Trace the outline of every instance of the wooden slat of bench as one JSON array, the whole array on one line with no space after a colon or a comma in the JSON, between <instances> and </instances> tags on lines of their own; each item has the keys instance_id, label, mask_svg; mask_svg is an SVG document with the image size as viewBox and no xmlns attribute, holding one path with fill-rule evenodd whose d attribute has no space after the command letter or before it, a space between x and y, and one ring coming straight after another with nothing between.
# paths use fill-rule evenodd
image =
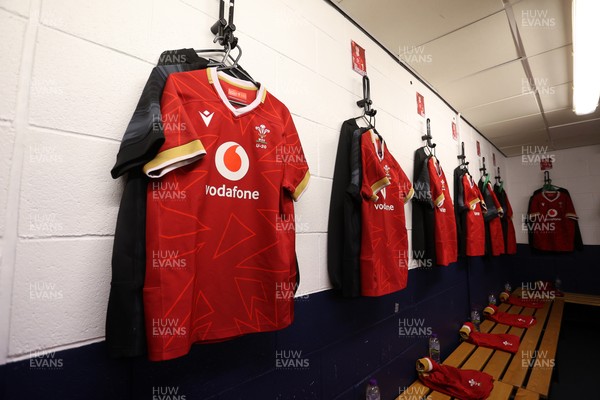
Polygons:
<instances>
[{"instance_id":1,"label":"wooden slat of bench","mask_svg":"<svg viewBox=\"0 0 600 400\"><path fill-rule=\"evenodd\" d=\"M512 356L512 353L507 352L498 350L497 349L485 367L483 371L489 374L496 380L500 378ZM522 339L525 330L525 328L511 327L507 333L515 335ZM533 313L537 310L532 308L524 308L520 314L529 316L534 314Z\"/></svg>"},{"instance_id":2,"label":"wooden slat of bench","mask_svg":"<svg viewBox=\"0 0 600 400\"><path fill-rule=\"evenodd\" d=\"M483 347L478 347L471 355L461 367L463 369L468 369L481 370L486 363L491 357L494 350L489 348ZM509 326L502 324L496 324L490 333L496 334L500 334L505 333L509 330ZM507 312L511 314L519 314L523 308L513 306Z\"/></svg>"},{"instance_id":3,"label":"wooden slat of bench","mask_svg":"<svg viewBox=\"0 0 600 400\"><path fill-rule=\"evenodd\" d=\"M427 400L450 400L451 398L451 396L438 392L433 391L427 396Z\"/></svg>"},{"instance_id":4,"label":"wooden slat of bench","mask_svg":"<svg viewBox=\"0 0 600 400\"><path fill-rule=\"evenodd\" d=\"M458 367L464 363L464 362L477 347L472 344L463 342L444 360L443 364L451 366ZM450 399L447 396L436 392L431 392L429 388L417 380L402 393L396 400L414 400L416 395L421 395L425 397L429 394L431 396L446 396L446 399ZM480 325L480 330L483 332L490 332L496 325L493 321L485 320ZM502 304L498 307L500 311L509 312L511 306L507 304ZM431 397L432 400L442 400L435 397Z\"/></svg>"},{"instance_id":5,"label":"wooden slat of bench","mask_svg":"<svg viewBox=\"0 0 600 400\"><path fill-rule=\"evenodd\" d=\"M537 321L535 325L527 330L519 347L518 353L514 355L507 370L501 380L516 387L521 387L528 371L528 367L523 367L523 359L526 359L525 363L529 362L531 358L531 354L536 350L539 339L551 306L551 302L547 302L544 307L538 310L535 314Z\"/></svg>"},{"instance_id":6,"label":"wooden slat of bench","mask_svg":"<svg viewBox=\"0 0 600 400\"><path fill-rule=\"evenodd\" d=\"M537 393L532 392L522 388L519 388L514 398L514 400L539 400L539 394Z\"/></svg>"},{"instance_id":7,"label":"wooden slat of bench","mask_svg":"<svg viewBox=\"0 0 600 400\"><path fill-rule=\"evenodd\" d=\"M398 400L415 400L425 398L432 391L419 380L417 380L403 392L400 396L395 399Z\"/></svg>"},{"instance_id":8,"label":"wooden slat of bench","mask_svg":"<svg viewBox=\"0 0 600 400\"><path fill-rule=\"evenodd\" d=\"M494 381L494 387L487 400L508 400L513 390L513 386L499 381Z\"/></svg>"},{"instance_id":9,"label":"wooden slat of bench","mask_svg":"<svg viewBox=\"0 0 600 400\"><path fill-rule=\"evenodd\" d=\"M543 357L539 362L535 362L530 376L526 386L527 390L538 393L545 398L548 396L553 369L553 365L556 353L564 306L564 299L556 299L555 301L537 354Z\"/></svg>"},{"instance_id":10,"label":"wooden slat of bench","mask_svg":"<svg viewBox=\"0 0 600 400\"><path fill-rule=\"evenodd\" d=\"M565 302L578 304L596 306L600 306L600 296L596 295L583 294L573 293L564 293L564 300Z\"/></svg>"}]
</instances>

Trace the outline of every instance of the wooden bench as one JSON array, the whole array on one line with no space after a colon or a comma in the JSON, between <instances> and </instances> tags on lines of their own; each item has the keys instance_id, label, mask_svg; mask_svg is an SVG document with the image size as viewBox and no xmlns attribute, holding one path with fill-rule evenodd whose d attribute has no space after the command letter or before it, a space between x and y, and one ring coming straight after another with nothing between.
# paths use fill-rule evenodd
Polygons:
<instances>
[{"instance_id":1,"label":"wooden bench","mask_svg":"<svg viewBox=\"0 0 600 400\"><path fill-rule=\"evenodd\" d=\"M564 293L564 301L567 303L572 303L576 304L596 306L600 306L600 296L596 295L583 294L571 293Z\"/></svg>"},{"instance_id":2,"label":"wooden bench","mask_svg":"<svg viewBox=\"0 0 600 400\"><path fill-rule=\"evenodd\" d=\"M532 328L527 329L512 327L487 320L483 321L480 326L481 332L500 333L509 333L521 337L521 342L517 354L477 346L463 341L445 360L442 364L464 369L471 369L483 371L491 375L495 379L494 388L491 393L489 399L497 400L504 399L531 400L543 398L547 398L549 391L564 306L564 298L558 298L552 302L547 302L542 309L523 308L502 303L498 310L514 314L529 315L535 315L537 322ZM396 400L418 400L422 399L439 400L450 400L449 396L431 390L417 380L402 393Z\"/></svg>"}]
</instances>

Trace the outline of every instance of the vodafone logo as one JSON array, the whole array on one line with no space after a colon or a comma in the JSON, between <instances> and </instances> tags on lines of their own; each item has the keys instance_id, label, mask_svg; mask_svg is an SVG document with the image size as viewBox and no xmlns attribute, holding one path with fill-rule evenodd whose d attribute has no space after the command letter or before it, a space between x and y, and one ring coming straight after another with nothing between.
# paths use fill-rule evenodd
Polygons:
<instances>
[{"instance_id":1,"label":"vodafone logo","mask_svg":"<svg viewBox=\"0 0 600 400\"><path fill-rule=\"evenodd\" d=\"M215 154L215 162L218 172L225 178L231 181L238 181L244 177L247 173L250 165L248 155L242 146L235 142L231 141L220 145Z\"/></svg>"},{"instance_id":2,"label":"vodafone logo","mask_svg":"<svg viewBox=\"0 0 600 400\"><path fill-rule=\"evenodd\" d=\"M552 218L556 217L558 214L557 210L555 209L552 209L548 210L548 211L547 215Z\"/></svg>"}]
</instances>

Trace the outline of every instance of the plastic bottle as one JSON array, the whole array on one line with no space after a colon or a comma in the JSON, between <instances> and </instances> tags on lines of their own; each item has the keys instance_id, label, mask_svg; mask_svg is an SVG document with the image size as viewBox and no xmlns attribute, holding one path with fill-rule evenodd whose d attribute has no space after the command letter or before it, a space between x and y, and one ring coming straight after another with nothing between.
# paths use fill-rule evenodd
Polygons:
<instances>
[{"instance_id":1,"label":"plastic bottle","mask_svg":"<svg viewBox=\"0 0 600 400\"><path fill-rule=\"evenodd\" d=\"M490 293L488 299L489 304L496 305L497 303L497 301L495 295L492 293Z\"/></svg>"},{"instance_id":2,"label":"plastic bottle","mask_svg":"<svg viewBox=\"0 0 600 400\"><path fill-rule=\"evenodd\" d=\"M510 294L512 292L512 288L510 282L506 282L504 288L506 292Z\"/></svg>"},{"instance_id":3,"label":"plastic bottle","mask_svg":"<svg viewBox=\"0 0 600 400\"><path fill-rule=\"evenodd\" d=\"M481 319L480 315L477 310L473 310L471 313L471 322L474 326L477 331L480 331L480 327Z\"/></svg>"},{"instance_id":4,"label":"plastic bottle","mask_svg":"<svg viewBox=\"0 0 600 400\"><path fill-rule=\"evenodd\" d=\"M437 334L433 333L429 339L429 357L437 363L441 363L440 356L440 348L441 348L439 339L438 338Z\"/></svg>"},{"instance_id":5,"label":"plastic bottle","mask_svg":"<svg viewBox=\"0 0 600 400\"><path fill-rule=\"evenodd\" d=\"M554 284L556 290L560 292L561 290L562 292L562 282L559 277L556 277Z\"/></svg>"},{"instance_id":6,"label":"plastic bottle","mask_svg":"<svg viewBox=\"0 0 600 400\"><path fill-rule=\"evenodd\" d=\"M379 386L377 384L377 380L373 378L369 380L366 391L366 400L379 400L381 399Z\"/></svg>"}]
</instances>

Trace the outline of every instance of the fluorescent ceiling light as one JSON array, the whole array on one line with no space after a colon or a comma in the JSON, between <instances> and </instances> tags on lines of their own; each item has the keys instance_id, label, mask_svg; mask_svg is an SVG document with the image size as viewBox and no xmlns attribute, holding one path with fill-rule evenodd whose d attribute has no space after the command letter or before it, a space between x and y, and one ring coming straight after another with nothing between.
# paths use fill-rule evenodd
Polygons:
<instances>
[{"instance_id":1,"label":"fluorescent ceiling light","mask_svg":"<svg viewBox=\"0 0 600 400\"><path fill-rule=\"evenodd\" d=\"M600 94L600 54L598 50L600 46L600 0L573 0L572 7L573 49L573 107L576 114L580 115L592 113L596 110Z\"/></svg>"}]
</instances>

